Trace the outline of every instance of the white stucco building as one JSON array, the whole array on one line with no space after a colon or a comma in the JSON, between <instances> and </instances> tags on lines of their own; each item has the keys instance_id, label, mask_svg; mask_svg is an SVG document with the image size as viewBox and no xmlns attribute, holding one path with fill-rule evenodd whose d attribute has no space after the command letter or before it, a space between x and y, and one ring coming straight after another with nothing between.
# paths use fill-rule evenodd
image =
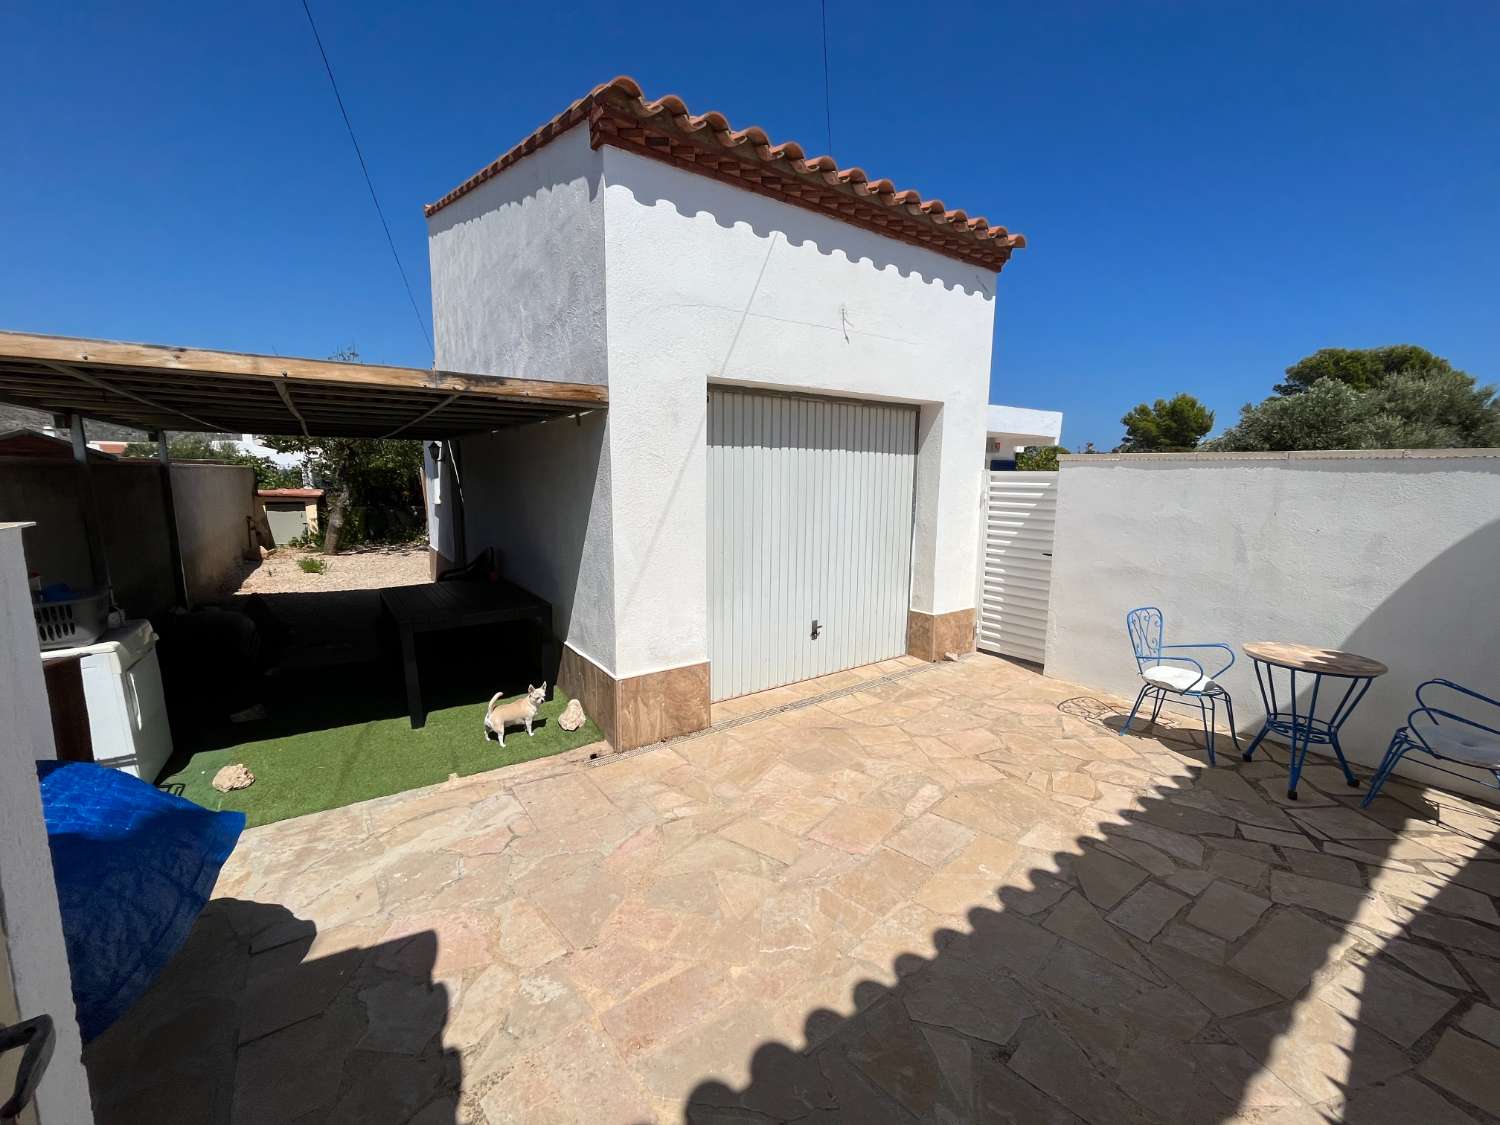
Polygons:
<instances>
[{"instance_id":1,"label":"white stucco building","mask_svg":"<svg viewBox=\"0 0 1500 1125\"><path fill-rule=\"evenodd\" d=\"M245 433L229 439L233 445L241 451L255 456L267 458L284 468L299 468L306 472L306 454L279 451L266 445L255 434Z\"/></svg>"},{"instance_id":2,"label":"white stucco building","mask_svg":"<svg viewBox=\"0 0 1500 1125\"><path fill-rule=\"evenodd\" d=\"M1017 452L1029 446L1047 446L1060 444L1064 416L1062 412L989 404L986 413L988 431L985 452L986 468L993 469L1013 467Z\"/></svg>"},{"instance_id":3,"label":"white stucco building","mask_svg":"<svg viewBox=\"0 0 1500 1125\"><path fill-rule=\"evenodd\" d=\"M796 144L772 145L759 130L734 131L720 115L692 116L675 97L648 102L630 79L599 87L428 209L437 368L608 385L609 410L452 443L463 501L459 509L446 473L437 490L432 544L448 560L494 546L507 574L552 601L563 652L560 680L622 749L707 725L710 701L909 652L932 659L973 648L976 550L997 273L1023 238L823 158L808 161Z\"/></svg>"}]
</instances>

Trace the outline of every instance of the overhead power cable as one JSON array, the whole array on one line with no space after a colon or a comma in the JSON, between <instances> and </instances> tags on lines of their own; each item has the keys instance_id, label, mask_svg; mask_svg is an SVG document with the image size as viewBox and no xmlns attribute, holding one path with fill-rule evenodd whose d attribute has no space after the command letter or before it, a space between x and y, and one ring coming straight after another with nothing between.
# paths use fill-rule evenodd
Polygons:
<instances>
[{"instance_id":1,"label":"overhead power cable","mask_svg":"<svg viewBox=\"0 0 1500 1125\"><path fill-rule=\"evenodd\" d=\"M826 9L827 0L820 0L822 23L822 55L825 92L825 119L829 156L833 155L833 140L831 122L831 102L829 70L827 16Z\"/></svg>"},{"instance_id":2,"label":"overhead power cable","mask_svg":"<svg viewBox=\"0 0 1500 1125\"><path fill-rule=\"evenodd\" d=\"M301 0L302 5L352 145L391 253L423 337L431 355L433 347L432 340L415 298L376 192L350 117L343 101L329 60L307 0Z\"/></svg>"}]
</instances>

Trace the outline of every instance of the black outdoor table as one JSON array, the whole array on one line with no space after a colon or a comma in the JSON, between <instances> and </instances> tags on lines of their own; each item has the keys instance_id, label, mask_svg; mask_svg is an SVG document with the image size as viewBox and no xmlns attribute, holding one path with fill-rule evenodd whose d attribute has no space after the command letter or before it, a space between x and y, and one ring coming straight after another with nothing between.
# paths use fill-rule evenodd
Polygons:
<instances>
[{"instance_id":1,"label":"black outdoor table","mask_svg":"<svg viewBox=\"0 0 1500 1125\"><path fill-rule=\"evenodd\" d=\"M425 723L414 640L417 633L440 632L473 626L530 620L537 625L542 639L540 658L543 678L553 666L552 609L548 602L507 581L454 581L384 588L379 592L384 613L391 619L399 635L411 727L420 729Z\"/></svg>"}]
</instances>

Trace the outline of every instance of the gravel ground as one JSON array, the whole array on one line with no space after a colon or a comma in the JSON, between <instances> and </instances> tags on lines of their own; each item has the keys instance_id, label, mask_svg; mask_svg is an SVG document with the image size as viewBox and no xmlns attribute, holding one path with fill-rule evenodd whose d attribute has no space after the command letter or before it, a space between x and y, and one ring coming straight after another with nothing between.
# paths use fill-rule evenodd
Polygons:
<instances>
[{"instance_id":1,"label":"gravel ground","mask_svg":"<svg viewBox=\"0 0 1500 1125\"><path fill-rule=\"evenodd\" d=\"M428 582L431 578L426 547L375 548L350 551L334 556L323 556L314 551L283 547L275 550L259 563L243 563L240 584L231 591L234 595L367 589ZM320 557L327 567L322 574L304 572L298 564L301 558Z\"/></svg>"}]
</instances>

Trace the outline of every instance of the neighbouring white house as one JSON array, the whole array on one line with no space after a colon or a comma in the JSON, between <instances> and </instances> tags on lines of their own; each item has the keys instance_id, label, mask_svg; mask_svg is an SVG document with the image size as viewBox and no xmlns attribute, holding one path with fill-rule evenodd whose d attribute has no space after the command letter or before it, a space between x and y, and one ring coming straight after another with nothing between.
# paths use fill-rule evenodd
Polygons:
<instances>
[{"instance_id":1,"label":"neighbouring white house","mask_svg":"<svg viewBox=\"0 0 1500 1125\"><path fill-rule=\"evenodd\" d=\"M987 408L988 433L985 454L986 467L992 471L1015 468L1016 453L1030 446L1048 446L1060 444L1064 416L1061 412L991 404Z\"/></svg>"},{"instance_id":2,"label":"neighbouring white house","mask_svg":"<svg viewBox=\"0 0 1500 1125\"><path fill-rule=\"evenodd\" d=\"M268 459L284 468L299 468L305 479L311 479L306 454L278 451L262 443L256 434L244 433L238 435L227 434L220 436L206 435L210 440L221 441L234 447L241 452ZM104 439L88 441L89 447L116 456L123 455L130 442ZM43 427L42 433L66 438L66 433L60 434L54 426Z\"/></svg>"},{"instance_id":3,"label":"neighbouring white house","mask_svg":"<svg viewBox=\"0 0 1500 1125\"><path fill-rule=\"evenodd\" d=\"M300 468L306 473L306 454L300 453L279 451L261 442L257 434L246 433L227 439L240 451L254 456L266 458L284 468Z\"/></svg>"},{"instance_id":4,"label":"neighbouring white house","mask_svg":"<svg viewBox=\"0 0 1500 1125\"><path fill-rule=\"evenodd\" d=\"M707 726L712 702L908 653L932 659L974 647L981 475L997 276L1023 237L790 144L773 144L760 129L734 130L720 114L693 115L675 96L651 101L626 77L596 88L427 209L437 368L608 386L609 409L429 447L432 546L446 564L494 547L504 572L552 602L563 654L560 678L621 749Z\"/></svg>"}]
</instances>

